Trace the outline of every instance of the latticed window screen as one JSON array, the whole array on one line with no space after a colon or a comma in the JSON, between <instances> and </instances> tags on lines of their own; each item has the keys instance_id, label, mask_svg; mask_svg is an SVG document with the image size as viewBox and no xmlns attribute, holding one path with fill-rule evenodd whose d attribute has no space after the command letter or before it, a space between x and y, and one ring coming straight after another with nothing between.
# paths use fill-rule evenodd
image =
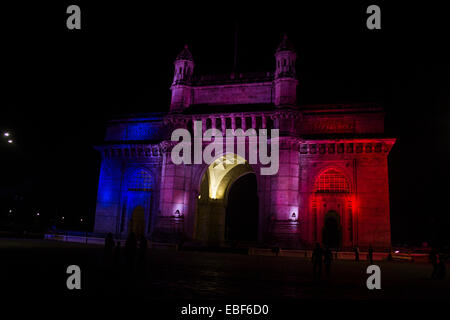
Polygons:
<instances>
[{"instance_id":1,"label":"latticed window screen","mask_svg":"<svg viewBox=\"0 0 450 320\"><path fill-rule=\"evenodd\" d=\"M136 172L135 173L131 178L128 185L128 190L135 191L150 191L151 189L152 183L150 174L144 170L140 170Z\"/></svg>"},{"instance_id":2,"label":"latticed window screen","mask_svg":"<svg viewBox=\"0 0 450 320\"><path fill-rule=\"evenodd\" d=\"M350 191L348 182L344 175L336 170L331 169L321 174L316 182L315 188L315 192L330 193L347 193Z\"/></svg>"}]
</instances>

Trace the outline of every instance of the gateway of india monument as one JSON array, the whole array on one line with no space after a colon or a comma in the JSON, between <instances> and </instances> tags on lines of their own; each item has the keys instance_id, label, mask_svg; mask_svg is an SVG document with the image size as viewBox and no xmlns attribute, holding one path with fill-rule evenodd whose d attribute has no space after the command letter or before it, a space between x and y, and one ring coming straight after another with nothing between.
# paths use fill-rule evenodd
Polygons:
<instances>
[{"instance_id":1,"label":"gateway of india monument","mask_svg":"<svg viewBox=\"0 0 450 320\"><path fill-rule=\"evenodd\" d=\"M105 141L96 147L102 157L97 200L94 233L112 233L118 237L126 237L129 232L160 242L188 242L206 246L227 246L233 244L260 246L279 246L285 248L310 248L318 242L333 248L348 249L356 246L386 249L391 245L388 170L387 157L396 139L384 137L384 112L379 106L372 104L303 105L298 103L297 94L296 51L285 35L275 52L274 71L259 73L220 76L196 75L193 56L186 45L175 59L171 103L168 112L125 117L108 122ZM219 153L211 164L174 164L170 152L177 142L171 141L172 132L179 127L191 131L194 141L199 134L195 121L201 121L203 131L212 128L220 129L224 134L227 129L279 129L279 171L272 175L261 175L261 168L267 165L249 163L248 159L238 162L234 161L238 156L232 153ZM273 137L268 130L267 138L269 146ZM248 155L248 136L244 141ZM211 142L202 142L204 148Z\"/></svg>"}]
</instances>

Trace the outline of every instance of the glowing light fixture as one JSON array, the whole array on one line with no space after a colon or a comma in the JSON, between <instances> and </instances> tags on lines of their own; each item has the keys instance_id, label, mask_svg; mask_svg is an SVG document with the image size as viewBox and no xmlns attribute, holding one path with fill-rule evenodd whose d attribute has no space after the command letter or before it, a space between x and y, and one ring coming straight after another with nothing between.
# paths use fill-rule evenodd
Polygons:
<instances>
[{"instance_id":1,"label":"glowing light fixture","mask_svg":"<svg viewBox=\"0 0 450 320\"><path fill-rule=\"evenodd\" d=\"M7 137L11 136L10 135L10 133L8 132L4 132L4 136Z\"/></svg>"},{"instance_id":2,"label":"glowing light fixture","mask_svg":"<svg viewBox=\"0 0 450 320\"><path fill-rule=\"evenodd\" d=\"M12 144L13 143L13 139L12 141L11 139L7 141L8 143Z\"/></svg>"}]
</instances>

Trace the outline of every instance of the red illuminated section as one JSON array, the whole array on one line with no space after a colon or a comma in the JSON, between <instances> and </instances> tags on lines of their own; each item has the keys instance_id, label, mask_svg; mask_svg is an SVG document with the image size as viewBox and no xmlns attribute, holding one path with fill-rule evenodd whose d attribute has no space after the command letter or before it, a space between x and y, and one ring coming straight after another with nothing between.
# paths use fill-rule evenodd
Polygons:
<instances>
[{"instance_id":1,"label":"red illuminated section","mask_svg":"<svg viewBox=\"0 0 450 320\"><path fill-rule=\"evenodd\" d=\"M319 176L315 185L315 192L322 193L350 193L349 185L345 176L341 173L334 169L329 169L323 173Z\"/></svg>"}]
</instances>

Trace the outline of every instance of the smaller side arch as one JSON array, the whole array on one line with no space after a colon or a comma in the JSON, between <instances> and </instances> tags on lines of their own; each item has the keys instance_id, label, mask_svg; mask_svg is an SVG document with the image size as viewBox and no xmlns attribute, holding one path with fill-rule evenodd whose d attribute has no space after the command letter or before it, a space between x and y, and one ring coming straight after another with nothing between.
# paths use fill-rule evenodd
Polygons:
<instances>
[{"instance_id":1,"label":"smaller side arch","mask_svg":"<svg viewBox=\"0 0 450 320\"><path fill-rule=\"evenodd\" d=\"M151 169L140 165L130 165L125 171L122 186L122 211L118 220L118 224L117 229L120 233L124 232L128 233L132 231L138 235L144 235L151 232L152 226L153 215L155 204L154 190L155 182L154 175Z\"/></svg>"}]
</instances>

